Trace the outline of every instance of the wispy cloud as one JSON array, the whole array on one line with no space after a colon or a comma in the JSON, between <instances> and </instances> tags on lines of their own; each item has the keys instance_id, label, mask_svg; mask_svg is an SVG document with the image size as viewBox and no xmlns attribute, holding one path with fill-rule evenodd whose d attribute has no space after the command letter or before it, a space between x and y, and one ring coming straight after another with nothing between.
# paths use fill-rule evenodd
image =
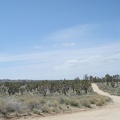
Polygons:
<instances>
[{"instance_id":1,"label":"wispy cloud","mask_svg":"<svg viewBox=\"0 0 120 120\"><path fill-rule=\"evenodd\" d=\"M69 49L71 46L72 49L83 48L94 47L102 45L109 43L113 43L111 42L114 41L119 41L116 38L113 40L113 37L105 35L107 34L105 34L106 32L106 28L105 31L103 31L103 25L101 24L102 25L94 24L85 24L83 25L79 25L74 27L66 28L56 31L52 32L53 33L48 34L42 38L40 40L41 44L49 50L51 50L51 48L55 50L62 49L60 48L64 49ZM75 47L72 48L72 46L73 46ZM108 27L106 26L104 28ZM99 34L100 33L102 34ZM43 43L45 44L42 44ZM64 45L64 48L63 47Z\"/></svg>"},{"instance_id":2,"label":"wispy cloud","mask_svg":"<svg viewBox=\"0 0 120 120\"><path fill-rule=\"evenodd\" d=\"M95 64L100 65L101 65L105 66L106 62L107 64L110 63L111 64L115 62L118 63L120 60L120 53L116 53L118 54L113 54L109 55L111 54L107 55L99 55L89 56L84 58L78 59L68 60L60 64L55 67L55 70L70 70L80 67L78 68L84 67L88 67L86 66L93 65L94 67Z\"/></svg>"},{"instance_id":3,"label":"wispy cloud","mask_svg":"<svg viewBox=\"0 0 120 120\"><path fill-rule=\"evenodd\" d=\"M53 50L58 50L62 48L62 49L66 49L72 47L74 48L72 49L76 49L75 46L77 46L77 48L80 44L82 48L82 44L83 46L87 46L87 41L91 41L93 39L90 37L98 27L98 25L94 24L86 24L84 25L79 25L74 27L66 28L56 31L52 32L53 33L48 34L40 39L38 43L38 44L42 45L40 47L38 46L34 46L34 48L38 49L42 46L44 48L48 50L55 49Z\"/></svg>"},{"instance_id":4,"label":"wispy cloud","mask_svg":"<svg viewBox=\"0 0 120 120\"><path fill-rule=\"evenodd\" d=\"M64 77L68 78L72 78L77 76L81 76L87 73L90 74L102 75L107 73L111 73L114 74L115 72L119 74L120 68L119 69L120 63L120 43L116 43L116 44L105 45L105 46L93 48L84 49L72 50L64 50L56 51L42 52L30 54L18 55L0 55L0 66L2 66L0 69L1 76L5 77L7 71L7 78L29 78L34 79L32 78L39 79L51 79L64 78Z\"/></svg>"},{"instance_id":5,"label":"wispy cloud","mask_svg":"<svg viewBox=\"0 0 120 120\"><path fill-rule=\"evenodd\" d=\"M63 60L68 58L68 62L77 62L73 60L77 60L74 58L80 59L78 58L82 58L86 61L89 61L99 59L101 58L103 60L115 59L119 58L120 54L120 44L119 42L115 44L110 44L100 47L91 48L85 49L69 50L61 50L55 51L41 52L29 54L13 55L8 55L0 54L0 60L1 64L3 62L20 61L24 61L37 60L42 60L42 59L44 60L48 58L50 59L48 60L53 59L53 55L57 60L58 55L59 56L61 61L61 59ZM70 45L74 45L74 43L70 43ZM64 56L63 58L61 57ZM83 58L88 58L86 59Z\"/></svg>"},{"instance_id":6,"label":"wispy cloud","mask_svg":"<svg viewBox=\"0 0 120 120\"><path fill-rule=\"evenodd\" d=\"M74 27L67 28L62 30L59 30L48 35L44 38L42 39L45 40L50 40L54 42L61 41L62 42L66 42L75 41L79 39L79 40L86 36L87 35L88 35L97 28L97 25L93 24L84 24L86 25L81 25Z\"/></svg>"},{"instance_id":7,"label":"wispy cloud","mask_svg":"<svg viewBox=\"0 0 120 120\"><path fill-rule=\"evenodd\" d=\"M75 43L64 43L63 45L66 47L76 46L75 45Z\"/></svg>"},{"instance_id":8,"label":"wispy cloud","mask_svg":"<svg viewBox=\"0 0 120 120\"><path fill-rule=\"evenodd\" d=\"M54 69L57 70L70 70L74 68L75 66L79 64L79 61L74 59L72 60L68 60L63 63L56 66L55 67Z\"/></svg>"}]
</instances>

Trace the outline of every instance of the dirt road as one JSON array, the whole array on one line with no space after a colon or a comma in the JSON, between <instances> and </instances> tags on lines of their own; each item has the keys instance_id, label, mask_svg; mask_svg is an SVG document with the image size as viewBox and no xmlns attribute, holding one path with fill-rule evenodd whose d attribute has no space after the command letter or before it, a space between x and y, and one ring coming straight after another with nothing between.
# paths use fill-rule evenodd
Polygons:
<instances>
[{"instance_id":1,"label":"dirt road","mask_svg":"<svg viewBox=\"0 0 120 120\"><path fill-rule=\"evenodd\" d=\"M18 120L120 120L120 97L109 95L111 94L105 93L98 88L96 84L92 84L93 90L98 93L102 95L105 95L111 97L113 99L114 103L105 107L101 107L103 108L88 111L80 112L69 114L58 115L45 117L24 119L22 118Z\"/></svg>"}]
</instances>

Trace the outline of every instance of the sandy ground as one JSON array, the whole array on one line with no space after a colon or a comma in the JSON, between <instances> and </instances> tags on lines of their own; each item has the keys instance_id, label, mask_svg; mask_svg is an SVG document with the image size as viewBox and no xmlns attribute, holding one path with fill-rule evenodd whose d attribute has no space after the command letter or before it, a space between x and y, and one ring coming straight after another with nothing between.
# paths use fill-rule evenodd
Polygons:
<instances>
[{"instance_id":1,"label":"sandy ground","mask_svg":"<svg viewBox=\"0 0 120 120\"><path fill-rule=\"evenodd\" d=\"M111 95L102 91L98 88L96 84L92 84L93 90L98 93L102 95L108 96L112 98L114 102L113 104L109 104L108 106L97 109L92 110L88 110L83 112L72 113L59 115L51 116L43 117L29 118L27 119L21 118L18 120L120 120L120 97L114 96Z\"/></svg>"}]
</instances>

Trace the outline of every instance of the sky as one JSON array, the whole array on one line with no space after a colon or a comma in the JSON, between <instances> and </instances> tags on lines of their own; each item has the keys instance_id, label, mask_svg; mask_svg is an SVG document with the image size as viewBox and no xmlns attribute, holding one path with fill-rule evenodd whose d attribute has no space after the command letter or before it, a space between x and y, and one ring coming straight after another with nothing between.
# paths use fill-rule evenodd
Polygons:
<instances>
[{"instance_id":1,"label":"sky","mask_svg":"<svg viewBox=\"0 0 120 120\"><path fill-rule=\"evenodd\" d=\"M0 0L0 79L29 79L38 80L45 79L52 80L59 79L73 79L77 77L82 79L85 74L95 76L102 77L106 74L114 75L115 74L120 74L120 13L119 15L120 7L120 0Z\"/></svg>"}]
</instances>

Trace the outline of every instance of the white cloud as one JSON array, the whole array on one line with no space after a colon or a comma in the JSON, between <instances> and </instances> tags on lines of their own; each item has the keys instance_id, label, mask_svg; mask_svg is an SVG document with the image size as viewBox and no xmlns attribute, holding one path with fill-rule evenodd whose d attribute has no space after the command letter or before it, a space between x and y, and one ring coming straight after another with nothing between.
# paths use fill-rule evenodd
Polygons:
<instances>
[{"instance_id":1,"label":"white cloud","mask_svg":"<svg viewBox=\"0 0 120 120\"><path fill-rule=\"evenodd\" d=\"M81 38L92 31L92 30L96 29L97 25L93 24L84 24L86 25L81 25L74 27L69 28L61 30L58 31L50 34L51 35L46 36L46 40L59 41L67 41L74 40L79 38L80 39Z\"/></svg>"},{"instance_id":2,"label":"white cloud","mask_svg":"<svg viewBox=\"0 0 120 120\"><path fill-rule=\"evenodd\" d=\"M64 50L56 51L42 52L30 54L22 55L12 55L14 56L8 55L0 55L0 65L4 67L0 67L0 71L2 79L3 78L21 78L40 79L50 79L73 78L78 76L82 76L87 73L87 74L98 75L100 76L104 74L109 73L113 74L115 73L120 74L120 48L120 43L115 43L117 44L109 44L102 47L84 49L72 50ZM17 63L17 65L15 64L13 63Z\"/></svg>"},{"instance_id":3,"label":"white cloud","mask_svg":"<svg viewBox=\"0 0 120 120\"><path fill-rule=\"evenodd\" d=\"M79 61L75 60L68 60L66 61L62 64L58 65L53 69L57 70L70 70L74 67L79 64Z\"/></svg>"},{"instance_id":4,"label":"white cloud","mask_svg":"<svg viewBox=\"0 0 120 120\"><path fill-rule=\"evenodd\" d=\"M56 70L69 70L80 67L84 67L85 65L85 67L89 65L95 65L93 64L101 65L105 65L105 63L110 63L111 64L115 62L119 62L120 64L119 60L120 62L120 53L116 54L107 55L107 56L103 54L104 55L99 55L89 56L89 55L84 58L81 57L81 60L79 56L79 59L75 60L68 60L63 63L60 64L55 67Z\"/></svg>"},{"instance_id":5,"label":"white cloud","mask_svg":"<svg viewBox=\"0 0 120 120\"><path fill-rule=\"evenodd\" d=\"M103 47L87 49L78 51L70 52L70 55L71 53L74 59L72 60L70 59L66 60L59 64L54 67L55 70L60 71L65 71L70 72L68 71L73 71L73 73L80 71L81 72L85 74L85 73L89 73L88 74L92 72L92 73L96 72L94 73L98 72L97 75L99 72L100 71L105 71L104 74L113 70L118 72L120 72L116 70L120 69L118 66L120 65L120 43L115 44L117 45L113 44L115 45L108 45ZM75 57L74 55L75 53ZM102 67L104 68L101 68Z\"/></svg>"}]
</instances>

